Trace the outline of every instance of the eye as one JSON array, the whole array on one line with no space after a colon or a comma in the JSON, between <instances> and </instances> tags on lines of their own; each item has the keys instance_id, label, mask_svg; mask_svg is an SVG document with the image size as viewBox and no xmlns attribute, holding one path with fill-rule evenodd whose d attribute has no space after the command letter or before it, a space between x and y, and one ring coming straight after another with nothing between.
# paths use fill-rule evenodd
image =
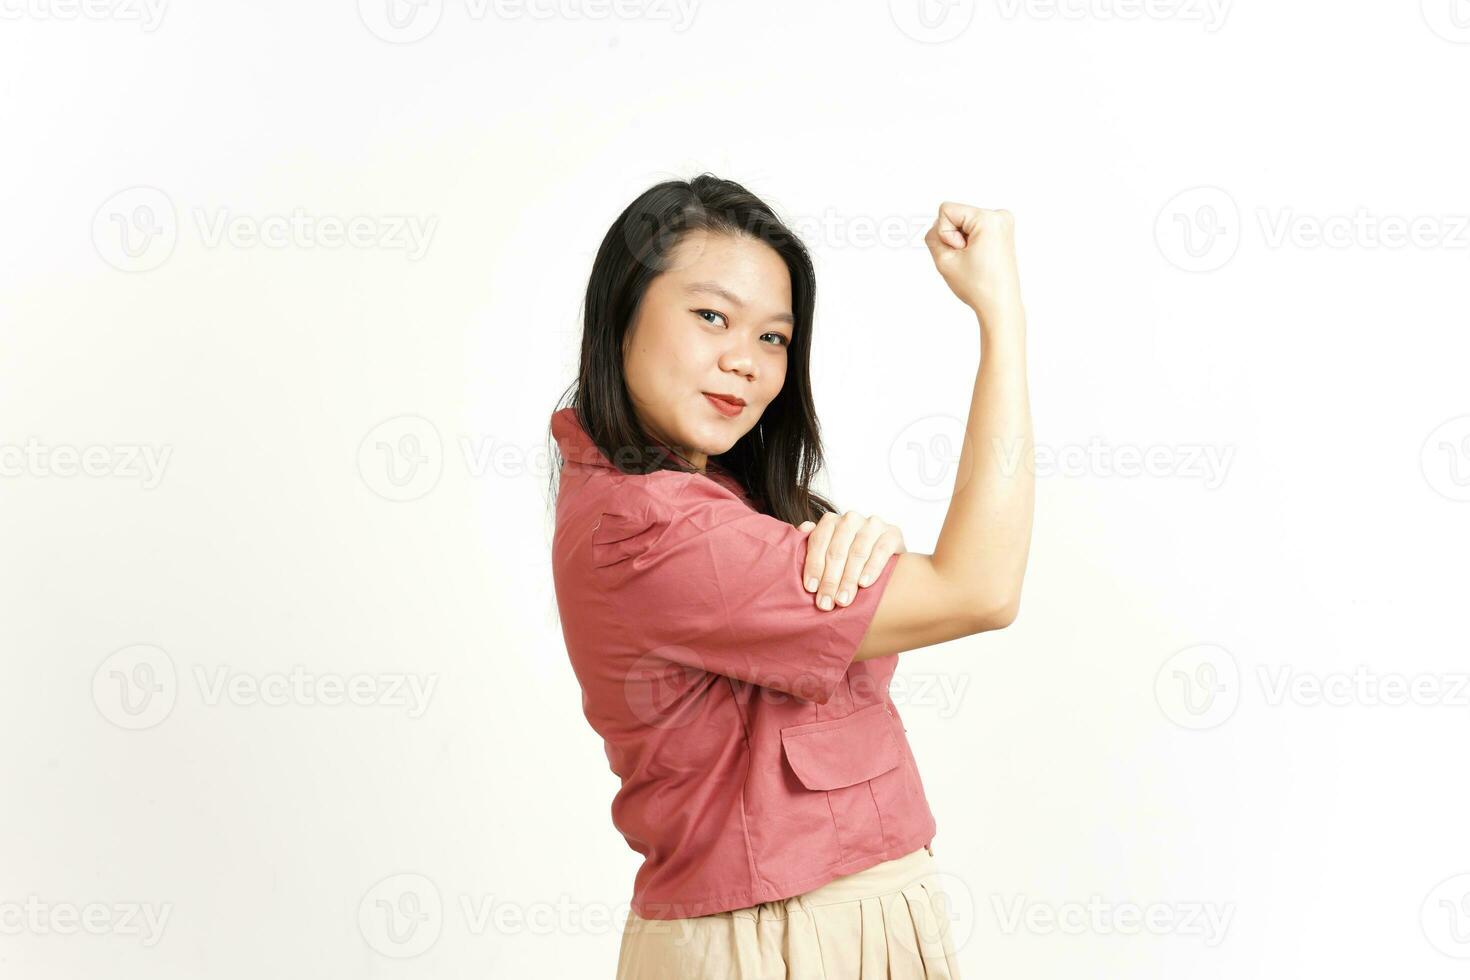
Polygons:
<instances>
[{"instance_id":1,"label":"eye","mask_svg":"<svg viewBox=\"0 0 1470 980\"><path fill-rule=\"evenodd\" d=\"M785 347L789 346L789 340L782 334L778 332L771 332L762 336L778 338L776 346L781 347Z\"/></svg>"},{"instance_id":2,"label":"eye","mask_svg":"<svg viewBox=\"0 0 1470 980\"><path fill-rule=\"evenodd\" d=\"M696 315L703 316L707 314L721 318L721 320L725 320L724 314L711 310L695 310ZM708 324L713 322L706 320ZM729 325L727 321L725 325Z\"/></svg>"}]
</instances>

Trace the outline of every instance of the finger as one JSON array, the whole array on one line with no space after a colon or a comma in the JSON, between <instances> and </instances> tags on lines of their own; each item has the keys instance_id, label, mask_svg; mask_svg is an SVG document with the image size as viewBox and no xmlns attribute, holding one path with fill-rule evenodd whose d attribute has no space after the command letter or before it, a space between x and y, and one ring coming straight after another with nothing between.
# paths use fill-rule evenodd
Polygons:
<instances>
[{"instance_id":1,"label":"finger","mask_svg":"<svg viewBox=\"0 0 1470 980\"><path fill-rule=\"evenodd\" d=\"M860 577L865 571L885 525L881 520L870 516L858 530L849 549L837 593L837 602L844 606L849 605L856 597Z\"/></svg>"},{"instance_id":2,"label":"finger","mask_svg":"<svg viewBox=\"0 0 1470 980\"><path fill-rule=\"evenodd\" d=\"M955 248L964 248L976 229L979 209L953 202L941 202L936 224L941 239Z\"/></svg>"},{"instance_id":3,"label":"finger","mask_svg":"<svg viewBox=\"0 0 1470 980\"><path fill-rule=\"evenodd\" d=\"M937 256L942 252L946 252L950 250L949 246L943 242L939 235L938 224L937 220L927 231L924 237L924 242L930 251L932 255Z\"/></svg>"},{"instance_id":4,"label":"finger","mask_svg":"<svg viewBox=\"0 0 1470 980\"><path fill-rule=\"evenodd\" d=\"M809 521L803 523L802 528L811 523L812 529L807 539L807 552L802 573L802 581L806 591L815 593L825 569L826 550L832 534L832 527L835 522L825 519L830 515L823 515L823 519L815 523Z\"/></svg>"},{"instance_id":5,"label":"finger","mask_svg":"<svg viewBox=\"0 0 1470 980\"><path fill-rule=\"evenodd\" d=\"M966 243L964 237L956 228L953 223L942 212L925 236L925 242L932 253L946 252L956 249L962 249Z\"/></svg>"},{"instance_id":6,"label":"finger","mask_svg":"<svg viewBox=\"0 0 1470 980\"><path fill-rule=\"evenodd\" d=\"M855 512L848 512L835 522L831 539L827 545L824 569L818 589L817 604L821 609L828 610L834 608L836 595L846 562L846 557L857 531L866 519Z\"/></svg>"},{"instance_id":7,"label":"finger","mask_svg":"<svg viewBox=\"0 0 1470 980\"><path fill-rule=\"evenodd\" d=\"M906 549L901 530L894 525L887 525L875 544L859 582L860 587L870 586L882 572L892 555L905 553Z\"/></svg>"}]
</instances>

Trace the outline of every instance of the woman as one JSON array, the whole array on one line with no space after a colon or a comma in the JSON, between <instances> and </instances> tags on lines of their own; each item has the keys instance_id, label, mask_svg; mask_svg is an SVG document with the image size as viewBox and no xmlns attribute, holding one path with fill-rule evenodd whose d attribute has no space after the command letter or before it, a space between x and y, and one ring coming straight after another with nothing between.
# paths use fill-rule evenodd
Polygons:
<instances>
[{"instance_id":1,"label":"woman","mask_svg":"<svg viewBox=\"0 0 1470 980\"><path fill-rule=\"evenodd\" d=\"M618 217L600 245L587 289L580 369L570 404L553 412L551 427L560 455L552 565L564 639L583 692L583 708L622 784L612 804L613 823L644 860L635 880L618 977L957 977L955 954L931 845L936 827L888 685L899 653L1006 626L1015 618L1029 546L1033 494L1032 467L1004 465L1031 456L1022 310L1009 214L945 202L925 238L940 274L978 317L982 350L952 502L932 556L905 551L898 530L851 512L841 516L809 486L823 459L808 375L815 279L807 251L765 204L738 184L706 175L649 188Z\"/></svg>"}]
</instances>

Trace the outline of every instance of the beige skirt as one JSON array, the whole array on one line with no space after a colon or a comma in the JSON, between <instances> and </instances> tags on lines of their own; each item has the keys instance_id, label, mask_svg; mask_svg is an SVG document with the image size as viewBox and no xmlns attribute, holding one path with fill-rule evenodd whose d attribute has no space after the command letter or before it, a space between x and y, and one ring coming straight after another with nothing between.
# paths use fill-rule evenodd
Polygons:
<instances>
[{"instance_id":1,"label":"beige skirt","mask_svg":"<svg viewBox=\"0 0 1470 980\"><path fill-rule=\"evenodd\" d=\"M623 933L616 980L809 980L957 980L960 976L950 928L949 904L940 887L932 851L922 847L912 853L836 879L802 895L711 915L667 920L646 920L630 911Z\"/></svg>"}]
</instances>

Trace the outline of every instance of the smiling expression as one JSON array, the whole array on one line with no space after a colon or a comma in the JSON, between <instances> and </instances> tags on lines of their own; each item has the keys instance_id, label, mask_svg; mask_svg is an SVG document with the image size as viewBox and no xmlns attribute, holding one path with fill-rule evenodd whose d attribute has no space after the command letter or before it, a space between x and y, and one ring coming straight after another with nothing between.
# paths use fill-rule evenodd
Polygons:
<instances>
[{"instance_id":1,"label":"smiling expression","mask_svg":"<svg viewBox=\"0 0 1470 980\"><path fill-rule=\"evenodd\" d=\"M724 453L753 428L784 384L794 326L789 273L781 256L766 243L748 236L694 231L684 237L671 255L670 267L650 282L624 340L624 372L631 401L645 430L681 452L697 469L704 470L708 457ZM721 394L744 401L741 407L710 399Z\"/></svg>"}]
</instances>

